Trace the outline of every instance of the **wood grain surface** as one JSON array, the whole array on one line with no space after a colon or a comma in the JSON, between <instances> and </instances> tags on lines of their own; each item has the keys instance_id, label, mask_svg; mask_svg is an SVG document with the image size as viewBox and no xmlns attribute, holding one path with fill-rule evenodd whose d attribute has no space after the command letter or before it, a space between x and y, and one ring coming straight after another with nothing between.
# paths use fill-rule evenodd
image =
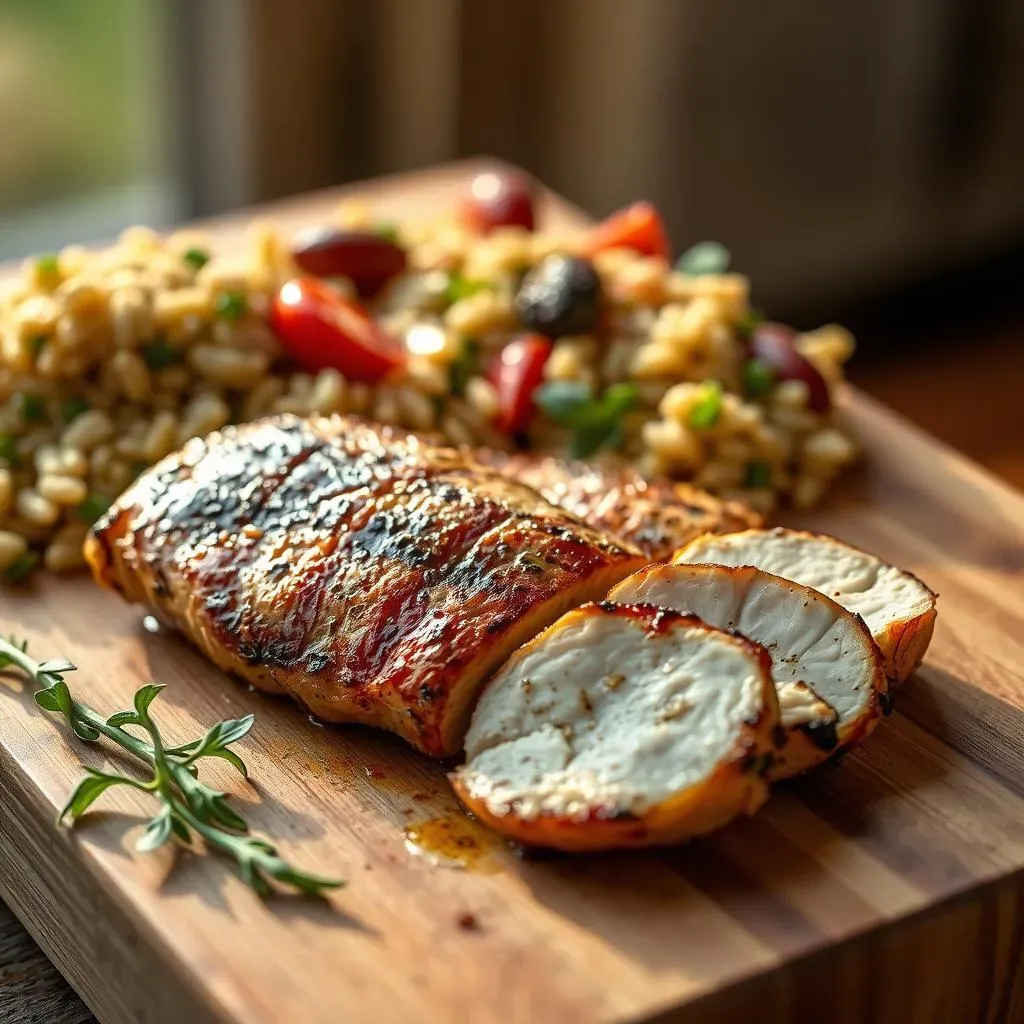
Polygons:
<instances>
[{"instance_id":1,"label":"wood grain surface","mask_svg":"<svg viewBox=\"0 0 1024 1024\"><path fill-rule=\"evenodd\" d=\"M322 729L289 703L260 697L225 678L174 636L142 629L142 612L96 591L86 579L41 579L23 594L0 594L4 626L28 637L36 653L67 656L81 666L73 689L101 711L123 708L140 682L156 677L170 685L153 709L171 737L189 738L213 719L255 711L258 725L242 747L255 781L250 785L215 767L207 773L244 802L251 821L305 867L348 877L350 885L321 904L284 899L261 905L222 861L165 850L145 857L132 852L144 799L117 793L72 833L55 828L54 815L85 764L102 764L103 750L67 739L14 683L0 691L0 892L104 1024L136 1022L502 1021L791 1020L942 1022L1024 1020L1024 498L856 392L845 408L870 457L826 510L803 519L912 569L941 593L940 619L926 665L900 692L896 710L865 746L815 776L784 785L757 816L685 848L599 857L523 859L458 812L440 768L389 737L354 728ZM459 170L373 186L391 214L411 216L449 201ZM447 847L471 861L462 871L409 851L405 835L452 831ZM315 218L313 207L295 204L283 213L296 223Z\"/></svg>"}]
</instances>

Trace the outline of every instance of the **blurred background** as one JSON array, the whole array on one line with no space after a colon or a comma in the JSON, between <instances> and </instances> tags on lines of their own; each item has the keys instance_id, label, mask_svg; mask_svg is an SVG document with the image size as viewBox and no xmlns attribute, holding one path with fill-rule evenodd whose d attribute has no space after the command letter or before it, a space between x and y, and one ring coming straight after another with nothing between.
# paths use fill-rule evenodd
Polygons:
<instances>
[{"instance_id":1,"label":"blurred background","mask_svg":"<svg viewBox=\"0 0 1024 1024\"><path fill-rule=\"evenodd\" d=\"M992 333L1024 318L1024 15L1021 0L775 0L343 0L0 0L0 257L46 250L68 240L103 240L134 221L167 224L309 189L470 155L492 153L519 164L597 216L642 196L658 204L680 249L699 239L718 239L753 280L756 304L800 325L840 318L856 329L868 358Z\"/></svg>"}]
</instances>

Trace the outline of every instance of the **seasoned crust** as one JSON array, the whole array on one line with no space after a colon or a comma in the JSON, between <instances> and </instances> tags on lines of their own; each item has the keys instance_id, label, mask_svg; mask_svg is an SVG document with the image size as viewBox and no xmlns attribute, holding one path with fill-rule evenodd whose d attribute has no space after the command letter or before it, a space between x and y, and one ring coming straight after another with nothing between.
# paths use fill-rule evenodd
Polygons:
<instances>
[{"instance_id":1,"label":"seasoned crust","mask_svg":"<svg viewBox=\"0 0 1024 1024\"><path fill-rule=\"evenodd\" d=\"M629 467L598 465L526 453L512 455L488 449L473 452L474 458L507 476L533 488L549 501L575 515L593 528L607 532L624 542L636 546L653 561L666 560L687 541L704 533L725 533L760 526L763 522L758 514L741 502L718 498L689 483L676 482L665 478L646 479Z\"/></svg>"},{"instance_id":2,"label":"seasoned crust","mask_svg":"<svg viewBox=\"0 0 1024 1024\"><path fill-rule=\"evenodd\" d=\"M471 811L501 833L523 843L580 851L674 843L711 831L760 806L768 794L763 772L771 759L779 712L767 654L762 648L684 615L648 606L625 606L604 602L571 611L515 654L485 688L467 736L467 764L450 776L457 795ZM603 679L595 677L594 665L616 670Z\"/></svg>"},{"instance_id":3,"label":"seasoned crust","mask_svg":"<svg viewBox=\"0 0 1024 1024\"><path fill-rule=\"evenodd\" d=\"M478 687L515 647L570 607L592 599L645 562L638 553L607 539L521 485L463 461L458 453L399 431L373 427L355 419L276 417L195 440L139 478L95 527L86 551L97 581L157 610L178 625L217 665L266 690L287 692L326 721L355 721L390 729L435 757L456 754Z\"/></svg>"}]
</instances>

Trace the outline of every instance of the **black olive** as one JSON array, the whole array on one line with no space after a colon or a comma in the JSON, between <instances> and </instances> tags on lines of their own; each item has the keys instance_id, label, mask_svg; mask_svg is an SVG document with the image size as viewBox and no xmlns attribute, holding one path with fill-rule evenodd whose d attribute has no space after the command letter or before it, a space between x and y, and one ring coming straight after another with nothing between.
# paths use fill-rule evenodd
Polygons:
<instances>
[{"instance_id":1,"label":"black olive","mask_svg":"<svg viewBox=\"0 0 1024 1024\"><path fill-rule=\"evenodd\" d=\"M602 294L600 279L590 261L582 258L558 255L551 255L542 260L524 276L515 299L515 307L519 320L525 328L551 338L589 333L596 325L600 310Z\"/></svg>"}]
</instances>

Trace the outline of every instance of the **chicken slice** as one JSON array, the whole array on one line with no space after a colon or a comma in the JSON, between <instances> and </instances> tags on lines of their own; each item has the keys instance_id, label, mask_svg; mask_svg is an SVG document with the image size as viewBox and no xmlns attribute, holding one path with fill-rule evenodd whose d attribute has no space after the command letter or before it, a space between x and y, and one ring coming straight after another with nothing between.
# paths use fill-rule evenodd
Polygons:
<instances>
[{"instance_id":1,"label":"chicken slice","mask_svg":"<svg viewBox=\"0 0 1024 1024\"><path fill-rule=\"evenodd\" d=\"M860 742L874 728L885 700L886 680L882 656L862 620L815 590L750 567L725 567L714 565L647 566L612 589L608 598L621 602L644 602L689 613L715 626L732 630L764 646L772 656L772 673L778 692L785 743L770 772L772 778L790 777L823 762L835 752ZM808 689L821 701L821 707L809 698Z\"/></svg>"},{"instance_id":2,"label":"chicken slice","mask_svg":"<svg viewBox=\"0 0 1024 1024\"><path fill-rule=\"evenodd\" d=\"M607 532L621 541L637 547L652 560L668 560L677 548L702 533L723 533L760 526L762 521L759 515L741 502L718 498L691 484L675 482L665 478L646 479L628 467L605 466L526 453L514 454L491 450L475 450L474 459L521 483L533 488L550 502L578 517L593 528Z\"/></svg>"},{"instance_id":3,"label":"chicken slice","mask_svg":"<svg viewBox=\"0 0 1024 1024\"><path fill-rule=\"evenodd\" d=\"M498 831L521 842L575 851L674 843L705 833L761 806L768 794L763 772L771 759L779 711L767 653L755 644L710 627L692 617L646 606L623 606L606 602L573 610L517 652L485 687L466 736L466 764L450 776L458 796L471 811Z\"/></svg>"},{"instance_id":4,"label":"chicken slice","mask_svg":"<svg viewBox=\"0 0 1024 1024\"><path fill-rule=\"evenodd\" d=\"M910 573L886 563L876 557L832 537L779 528L769 530L753 529L723 537L701 536L676 553L675 563L711 563L734 566L751 565L817 590L863 618L885 658L887 676L898 683L904 681L921 662L932 637L936 615L936 594Z\"/></svg>"},{"instance_id":5,"label":"chicken slice","mask_svg":"<svg viewBox=\"0 0 1024 1024\"><path fill-rule=\"evenodd\" d=\"M458 752L479 688L511 652L570 608L604 595L608 587L645 563L643 556L588 528L523 485L465 461L457 452L408 434L346 418L279 417L223 431L191 443L142 475L95 526L85 550L97 581L150 608L180 628L214 663L266 691L288 693L326 722L359 722L392 730L429 754L446 757Z\"/></svg>"}]
</instances>

